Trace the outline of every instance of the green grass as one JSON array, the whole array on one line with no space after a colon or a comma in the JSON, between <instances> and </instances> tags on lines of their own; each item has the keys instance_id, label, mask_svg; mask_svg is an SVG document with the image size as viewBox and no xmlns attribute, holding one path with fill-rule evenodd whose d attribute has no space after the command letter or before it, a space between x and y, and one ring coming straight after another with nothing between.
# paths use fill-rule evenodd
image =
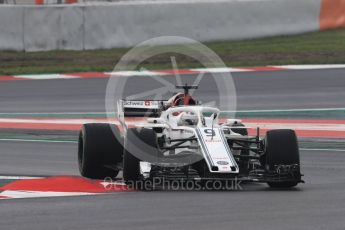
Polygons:
<instances>
[{"instance_id":1,"label":"green grass","mask_svg":"<svg viewBox=\"0 0 345 230\"><path fill-rule=\"evenodd\" d=\"M332 64L345 63L345 29L340 29L321 32L310 33L301 35L287 36L240 41L224 41L204 43L220 56L227 66L235 67L242 66L258 66L271 65L294 64ZM101 71L111 71L119 60L129 49L110 49L106 50L70 51L29 52L0 51L0 75L24 74L45 73L80 72ZM156 56L144 62L140 67L144 67L148 69L171 69L171 62L170 58L171 54L165 54ZM191 58L177 54L172 54L177 57L176 58L179 68L185 68L202 67L200 64Z\"/></svg>"}]
</instances>

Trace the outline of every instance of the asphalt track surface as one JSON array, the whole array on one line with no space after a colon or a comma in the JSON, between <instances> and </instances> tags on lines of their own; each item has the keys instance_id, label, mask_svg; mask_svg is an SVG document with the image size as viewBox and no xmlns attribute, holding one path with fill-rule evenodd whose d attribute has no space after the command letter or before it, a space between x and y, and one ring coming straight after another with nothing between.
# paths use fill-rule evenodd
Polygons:
<instances>
[{"instance_id":1,"label":"asphalt track surface","mask_svg":"<svg viewBox=\"0 0 345 230\"><path fill-rule=\"evenodd\" d=\"M345 69L334 69L332 70L320 70L256 72L245 72L232 74L236 90L238 110L269 109L323 108L330 108L345 107L345 92L344 88L345 84ZM105 112L105 92L108 78L100 78L98 79L41 80L15 81L2 81L0 84L0 113L13 112ZM127 96L140 92L160 87L160 83L147 77L137 77L128 79ZM213 78L212 79L206 74L200 83L199 88L195 95L198 99L204 102L213 100L218 94ZM191 75L181 76L184 82L193 82L195 76ZM163 78L175 85L176 80L174 76L166 76ZM171 96L171 93L165 96Z\"/></svg>"},{"instance_id":2,"label":"asphalt track surface","mask_svg":"<svg viewBox=\"0 0 345 230\"><path fill-rule=\"evenodd\" d=\"M285 191L268 189L266 185L243 185L243 191L203 191L197 192L177 191L131 192L92 196L3 200L0 203L0 229L179 229L334 229L345 230L345 176L345 152L325 151L301 151L302 170L306 184L302 184L296 189ZM313 70L307 71L263 72L233 74L236 85L239 109L325 108L344 107L345 70ZM74 80L52 80L0 82L0 112L77 112L104 111L104 92L107 79L79 79ZM0 175L77 175L76 156L76 143L49 143L0 141L1 156ZM143 80L139 84L144 87L147 82Z\"/></svg>"},{"instance_id":3,"label":"asphalt track surface","mask_svg":"<svg viewBox=\"0 0 345 230\"><path fill-rule=\"evenodd\" d=\"M263 184L243 185L243 190L239 191L165 191L143 192L130 192L80 197L64 197L4 200L0 202L0 221L1 229L157 229L267 229L335 229L344 230L345 222L345 208L344 204L345 194L345 152L325 151L301 151L301 159L302 169L306 183L288 191L272 190ZM18 173L27 170L33 174L45 173L49 175L72 174L77 174L76 167L72 161L75 153L75 144L56 143L52 144L40 143L16 143L0 142L1 146L5 145L12 146L13 150L6 153L8 168L17 166ZM19 162L14 160L19 152L24 152ZM9 156L14 152L13 162Z\"/></svg>"},{"instance_id":4,"label":"asphalt track surface","mask_svg":"<svg viewBox=\"0 0 345 230\"><path fill-rule=\"evenodd\" d=\"M18 176L22 175L31 176L43 176L66 175L79 175L77 160L77 144L73 143L52 143L12 141L0 141L1 151L0 175L14 175Z\"/></svg>"}]
</instances>

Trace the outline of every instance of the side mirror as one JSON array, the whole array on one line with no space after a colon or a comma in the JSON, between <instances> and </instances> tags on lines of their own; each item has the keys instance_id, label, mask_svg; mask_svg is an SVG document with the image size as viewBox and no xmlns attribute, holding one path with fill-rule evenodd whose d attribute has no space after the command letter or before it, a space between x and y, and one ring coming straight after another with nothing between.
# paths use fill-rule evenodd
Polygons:
<instances>
[{"instance_id":1,"label":"side mirror","mask_svg":"<svg viewBox=\"0 0 345 230\"><path fill-rule=\"evenodd\" d=\"M148 123L159 124L163 124L164 123L164 119L160 118L148 118L147 121Z\"/></svg>"}]
</instances>

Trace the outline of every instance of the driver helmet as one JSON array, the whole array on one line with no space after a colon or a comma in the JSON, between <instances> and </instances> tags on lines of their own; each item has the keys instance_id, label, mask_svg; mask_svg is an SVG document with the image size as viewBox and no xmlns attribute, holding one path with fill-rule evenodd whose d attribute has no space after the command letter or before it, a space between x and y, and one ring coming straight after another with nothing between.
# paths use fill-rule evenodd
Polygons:
<instances>
[{"instance_id":1,"label":"driver helmet","mask_svg":"<svg viewBox=\"0 0 345 230\"><path fill-rule=\"evenodd\" d=\"M172 98L171 105L174 106L191 105L196 105L196 101L189 95L186 95L182 93L178 93Z\"/></svg>"}]
</instances>

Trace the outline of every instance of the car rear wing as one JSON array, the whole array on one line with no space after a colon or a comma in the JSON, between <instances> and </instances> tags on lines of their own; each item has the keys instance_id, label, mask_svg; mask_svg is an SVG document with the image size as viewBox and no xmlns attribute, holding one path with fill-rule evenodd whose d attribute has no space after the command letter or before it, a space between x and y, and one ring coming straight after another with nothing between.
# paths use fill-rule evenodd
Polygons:
<instances>
[{"instance_id":1,"label":"car rear wing","mask_svg":"<svg viewBox=\"0 0 345 230\"><path fill-rule=\"evenodd\" d=\"M129 100L121 100L119 101L118 102L118 113L123 115L123 117L159 117L162 110L167 104L167 101L159 100L135 100L137 101Z\"/></svg>"},{"instance_id":2,"label":"car rear wing","mask_svg":"<svg viewBox=\"0 0 345 230\"><path fill-rule=\"evenodd\" d=\"M126 117L159 117L161 113L162 110L167 106L168 102L169 101L163 100L119 100L117 104L118 118L118 119L120 123L125 129L126 131L127 127L125 120Z\"/></svg>"}]
</instances>

